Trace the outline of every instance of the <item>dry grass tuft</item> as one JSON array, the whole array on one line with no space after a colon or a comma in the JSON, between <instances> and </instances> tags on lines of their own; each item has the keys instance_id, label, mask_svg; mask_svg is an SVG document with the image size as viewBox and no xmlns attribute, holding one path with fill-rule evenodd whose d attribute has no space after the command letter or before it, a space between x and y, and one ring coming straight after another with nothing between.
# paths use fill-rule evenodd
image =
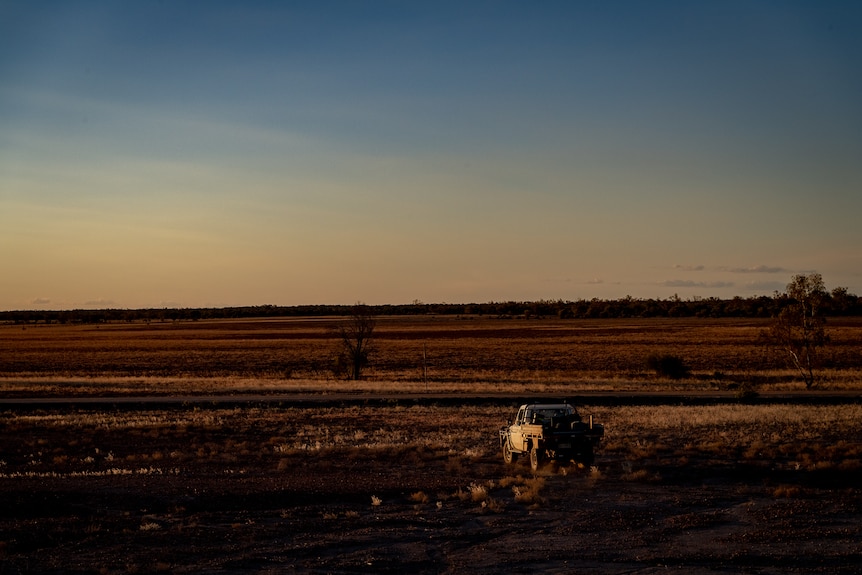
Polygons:
<instances>
[{"instance_id":1,"label":"dry grass tuft","mask_svg":"<svg viewBox=\"0 0 862 575\"><path fill-rule=\"evenodd\" d=\"M623 474L621 478L625 481L636 482L653 482L657 480L657 476L651 473L645 469L640 469L638 470L629 472Z\"/></svg>"},{"instance_id":2,"label":"dry grass tuft","mask_svg":"<svg viewBox=\"0 0 862 575\"><path fill-rule=\"evenodd\" d=\"M418 491L411 494L409 499L413 502L423 504L428 503L429 497L422 491Z\"/></svg>"},{"instance_id":3,"label":"dry grass tuft","mask_svg":"<svg viewBox=\"0 0 862 575\"><path fill-rule=\"evenodd\" d=\"M488 497L488 489L486 486L473 483L471 483L469 487L470 497L473 502L480 502L485 501Z\"/></svg>"},{"instance_id":4,"label":"dry grass tuft","mask_svg":"<svg viewBox=\"0 0 862 575\"><path fill-rule=\"evenodd\" d=\"M481 510L489 512L496 514L505 513L506 507L505 503L499 500L494 498L489 497L481 502Z\"/></svg>"},{"instance_id":5,"label":"dry grass tuft","mask_svg":"<svg viewBox=\"0 0 862 575\"><path fill-rule=\"evenodd\" d=\"M515 477L509 476L504 477L498 481L498 485L502 488L507 488L520 483L523 482L523 477L519 475L519 476Z\"/></svg>"},{"instance_id":6,"label":"dry grass tuft","mask_svg":"<svg viewBox=\"0 0 862 575\"><path fill-rule=\"evenodd\" d=\"M838 464L838 469L842 471L857 471L862 469L862 460L858 459L847 459Z\"/></svg>"},{"instance_id":7,"label":"dry grass tuft","mask_svg":"<svg viewBox=\"0 0 862 575\"><path fill-rule=\"evenodd\" d=\"M512 486L512 491L516 502L526 504L539 504L544 501L540 494L545 486L546 480L542 477L534 477L532 478L521 478L518 484Z\"/></svg>"},{"instance_id":8,"label":"dry grass tuft","mask_svg":"<svg viewBox=\"0 0 862 575\"><path fill-rule=\"evenodd\" d=\"M771 490L773 498L799 498L804 496L805 494L804 490L799 486L795 485L779 485Z\"/></svg>"}]
</instances>

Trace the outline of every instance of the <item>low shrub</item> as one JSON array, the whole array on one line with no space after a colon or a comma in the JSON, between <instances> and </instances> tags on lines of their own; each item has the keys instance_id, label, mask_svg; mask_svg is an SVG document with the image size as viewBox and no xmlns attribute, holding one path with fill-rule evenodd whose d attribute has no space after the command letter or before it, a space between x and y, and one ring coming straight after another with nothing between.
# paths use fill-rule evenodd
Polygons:
<instances>
[{"instance_id":1,"label":"low shrub","mask_svg":"<svg viewBox=\"0 0 862 575\"><path fill-rule=\"evenodd\" d=\"M659 376L671 379L682 379L690 376L690 369L680 357L669 354L652 354L647 359L647 366Z\"/></svg>"}]
</instances>

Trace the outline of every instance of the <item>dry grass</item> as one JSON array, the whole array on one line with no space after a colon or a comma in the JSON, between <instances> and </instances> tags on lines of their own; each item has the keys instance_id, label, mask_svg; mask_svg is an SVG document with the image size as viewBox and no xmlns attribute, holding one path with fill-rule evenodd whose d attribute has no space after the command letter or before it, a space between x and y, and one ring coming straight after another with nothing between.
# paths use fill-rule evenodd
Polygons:
<instances>
[{"instance_id":1,"label":"dry grass","mask_svg":"<svg viewBox=\"0 0 862 575\"><path fill-rule=\"evenodd\" d=\"M330 320L299 319L78 326L27 326L0 325L0 372L4 395L81 395L282 392L307 393L395 393L450 392L560 393L573 390L618 391L653 389L725 389L752 383L763 389L798 389L802 384L757 342L764 320L652 319L626 320L513 320L410 317L379 319L371 368L363 382L335 380L330 369L337 349ZM862 379L862 319L841 319L827 324L832 340L826 351L827 368L820 373L820 385L827 389L859 389ZM655 354L674 354L692 368L692 377L681 381L660 380L648 369L647 358Z\"/></svg>"},{"instance_id":2,"label":"dry grass","mask_svg":"<svg viewBox=\"0 0 862 575\"><path fill-rule=\"evenodd\" d=\"M420 504L425 504L429 502L429 497L422 491L418 491L413 493L412 493L409 499L414 502Z\"/></svg>"},{"instance_id":3,"label":"dry grass","mask_svg":"<svg viewBox=\"0 0 862 575\"><path fill-rule=\"evenodd\" d=\"M769 469L789 474L856 473L862 468L862 405L851 403L841 405L731 404L696 406L581 406L581 411L604 423L606 434L593 468L548 469L537 475L519 475L501 462L496 429L512 415L509 408L491 405L463 406L412 406L281 408L257 407L108 412L65 411L28 413L0 412L0 478L88 478L120 476L193 476L197 474L244 475L291 473L311 457L325 474L327 464L361 468L369 461L391 462L393 470L405 466L462 482L456 499L485 506L505 506L506 500L527 505L541 504L546 478L562 472L597 484L615 480L661 483L666 473L696 467ZM415 504L426 504L430 498L422 491L408 497ZM515 469L528 473L524 463Z\"/></svg>"},{"instance_id":4,"label":"dry grass","mask_svg":"<svg viewBox=\"0 0 862 575\"><path fill-rule=\"evenodd\" d=\"M773 467L801 471L812 471L833 468L855 469L862 457L862 406L853 403L841 405L816 406L781 404L753 405L667 406L641 406L597 407L593 411L606 428L606 438L602 452L619 454L632 464L624 469L624 478L631 480L656 480L655 474L636 467L649 460L684 465L690 460L708 458L720 461L732 461L744 464L767 462Z\"/></svg>"},{"instance_id":5,"label":"dry grass","mask_svg":"<svg viewBox=\"0 0 862 575\"><path fill-rule=\"evenodd\" d=\"M515 502L530 505L537 505L543 502L541 492L545 486L546 480L542 477L534 477L526 478L519 476L512 480L504 483L511 484L511 490L514 496Z\"/></svg>"},{"instance_id":6,"label":"dry grass","mask_svg":"<svg viewBox=\"0 0 862 575\"><path fill-rule=\"evenodd\" d=\"M373 407L353 406L333 408L270 408L196 409L110 412L0 413L0 454L0 476L131 474L175 474L201 469L219 469L226 473L244 473L251 469L290 470L296 461L311 456L351 461L369 458L393 458L405 464L421 466L437 462L453 466L453 473L467 473L476 459L494 455L488 436L508 414L508 409L497 407Z\"/></svg>"}]
</instances>

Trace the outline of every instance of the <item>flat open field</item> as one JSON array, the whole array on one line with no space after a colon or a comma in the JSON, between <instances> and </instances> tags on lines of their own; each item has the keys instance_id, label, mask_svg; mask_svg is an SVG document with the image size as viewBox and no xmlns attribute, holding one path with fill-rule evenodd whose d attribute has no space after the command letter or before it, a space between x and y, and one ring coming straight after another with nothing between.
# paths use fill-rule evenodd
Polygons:
<instances>
[{"instance_id":1,"label":"flat open field","mask_svg":"<svg viewBox=\"0 0 862 575\"><path fill-rule=\"evenodd\" d=\"M862 554L862 405L858 397L862 323L833 322L830 354L820 384L826 393L741 403L732 394L668 405L613 405L611 398L578 408L607 426L604 441L592 468L547 466L534 475L526 463L503 464L496 434L524 397L577 395L582 391L641 392L667 389L679 393L732 389L748 379L763 391L800 391L804 387L755 344L762 324L729 320L554 321L435 318L382 318L369 378L360 382L338 381L328 369L336 346L329 322L314 320L82 326L0 326L0 398L29 397L207 394L269 394L276 399L225 407L216 403L104 404L46 407L6 404L0 412L0 573L551 573L857 573ZM661 380L644 367L649 353L673 353L693 368L691 379ZM318 403L290 402L287 394L316 394ZM510 397L476 400L470 394L511 393Z\"/></svg>"},{"instance_id":2,"label":"flat open field","mask_svg":"<svg viewBox=\"0 0 862 575\"><path fill-rule=\"evenodd\" d=\"M800 389L802 385L776 354L757 342L765 321L722 319L548 320L437 317L379 317L370 364L363 382L346 382L331 371L338 351L337 319L303 319L179 322L136 324L0 326L0 395L8 397L15 395L71 395L209 393L238 393L258 391L441 392L571 393L575 391L717 390L752 382L764 390ZM855 390L862 386L862 318L832 320L827 326L832 341L824 351L818 386L822 389ZM646 368L650 354L671 354L680 357L692 371L692 377L681 381L660 380Z\"/></svg>"}]
</instances>

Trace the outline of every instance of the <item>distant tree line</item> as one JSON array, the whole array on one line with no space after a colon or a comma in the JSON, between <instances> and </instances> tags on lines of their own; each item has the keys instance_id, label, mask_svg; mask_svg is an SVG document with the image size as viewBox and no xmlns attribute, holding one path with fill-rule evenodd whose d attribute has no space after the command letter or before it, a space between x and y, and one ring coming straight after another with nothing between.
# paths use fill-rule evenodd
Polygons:
<instances>
[{"instance_id":1,"label":"distant tree line","mask_svg":"<svg viewBox=\"0 0 862 575\"><path fill-rule=\"evenodd\" d=\"M735 297L731 299L699 298L683 299L677 296L666 299L646 299L630 297L614 300L601 299L517 301L460 304L415 302L408 304L369 305L369 309L374 316L417 315L445 315L478 316L504 319L521 318L546 318L557 317L562 319L684 317L717 318L774 318L786 307L793 303L788 294L776 292L773 296ZM341 317L350 315L354 305L311 305L289 306L262 305L256 306L213 308L179 308L41 310L0 311L0 322L23 324L49 323L70 324L96 324L110 322L156 322L279 317ZM862 298L840 287L825 294L820 308L823 315L829 317L862 316Z\"/></svg>"}]
</instances>

